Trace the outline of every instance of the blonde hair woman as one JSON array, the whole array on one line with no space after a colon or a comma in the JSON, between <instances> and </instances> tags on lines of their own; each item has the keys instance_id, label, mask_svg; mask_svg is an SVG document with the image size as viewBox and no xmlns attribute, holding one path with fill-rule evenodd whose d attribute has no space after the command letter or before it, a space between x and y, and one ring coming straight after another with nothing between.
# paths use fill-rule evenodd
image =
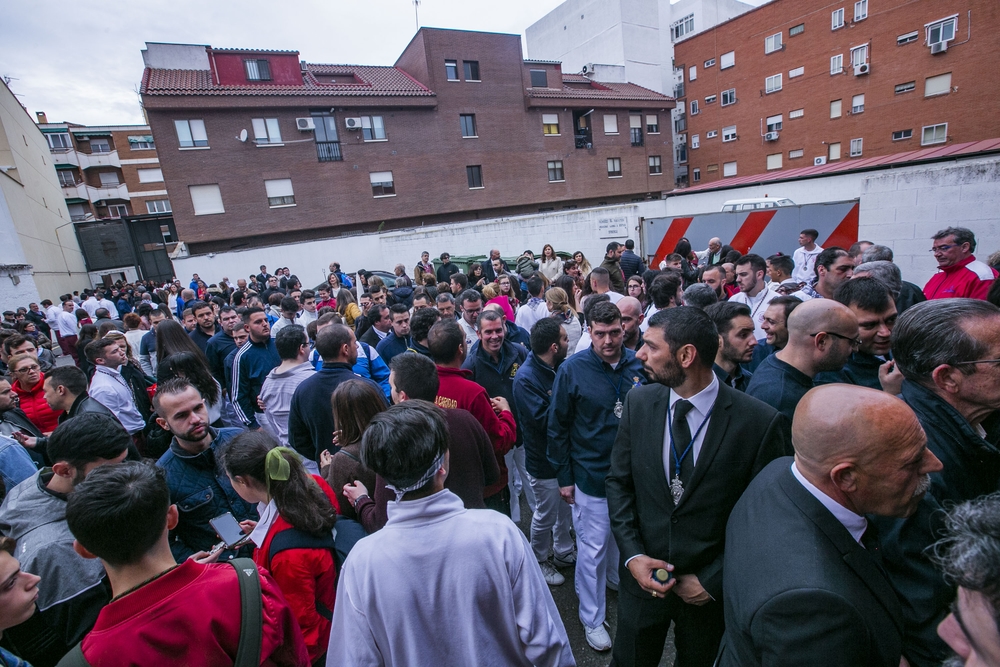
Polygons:
<instances>
[{"instance_id":1,"label":"blonde hair woman","mask_svg":"<svg viewBox=\"0 0 1000 667\"><path fill-rule=\"evenodd\" d=\"M566 291L558 287L552 287L545 294L546 304L550 313L560 322L567 334L569 342L569 355L573 354L582 335L582 326L576 313L569 305Z\"/></svg>"}]
</instances>

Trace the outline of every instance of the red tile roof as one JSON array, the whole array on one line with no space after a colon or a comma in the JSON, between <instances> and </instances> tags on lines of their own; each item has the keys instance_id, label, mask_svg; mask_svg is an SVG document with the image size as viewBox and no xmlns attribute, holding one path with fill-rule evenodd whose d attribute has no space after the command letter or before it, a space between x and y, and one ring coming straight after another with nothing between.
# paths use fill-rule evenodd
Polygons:
<instances>
[{"instance_id":1,"label":"red tile roof","mask_svg":"<svg viewBox=\"0 0 1000 667\"><path fill-rule=\"evenodd\" d=\"M794 169L775 171L759 174L726 178L685 188L674 189L669 195L679 195L710 190L731 188L762 183L786 181L882 168L890 166L904 166L916 163L937 161L950 158L967 157L982 153L993 153L1000 152L1000 137L981 141L929 147L895 154L859 159L846 159L822 165L811 165Z\"/></svg>"},{"instance_id":2,"label":"red tile roof","mask_svg":"<svg viewBox=\"0 0 1000 667\"><path fill-rule=\"evenodd\" d=\"M562 88L527 88L527 95L532 98L559 99L572 99L658 101L672 101L672 98L661 94L633 83L621 83L595 82L584 76L576 74L563 74L563 84ZM564 85L568 83L572 84L587 83L591 84L589 88L574 87Z\"/></svg>"}]
</instances>

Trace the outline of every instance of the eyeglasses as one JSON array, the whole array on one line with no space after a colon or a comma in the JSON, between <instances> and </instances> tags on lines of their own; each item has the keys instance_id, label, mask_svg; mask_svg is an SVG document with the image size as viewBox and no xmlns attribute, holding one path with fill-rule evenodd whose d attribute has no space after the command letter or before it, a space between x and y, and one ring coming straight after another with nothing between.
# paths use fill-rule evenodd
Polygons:
<instances>
[{"instance_id":1,"label":"eyeglasses","mask_svg":"<svg viewBox=\"0 0 1000 667\"><path fill-rule=\"evenodd\" d=\"M945 244L937 246L933 246L929 251L933 253L938 252L945 252L957 246L959 244Z\"/></svg>"},{"instance_id":2,"label":"eyeglasses","mask_svg":"<svg viewBox=\"0 0 1000 667\"><path fill-rule=\"evenodd\" d=\"M33 372L40 371L40 366L36 365L32 365L30 366L26 366L19 369L13 372L20 374L28 374Z\"/></svg>"},{"instance_id":3,"label":"eyeglasses","mask_svg":"<svg viewBox=\"0 0 1000 667\"><path fill-rule=\"evenodd\" d=\"M972 361L958 362L948 365L954 366L971 365L975 364L986 363L995 364L1000 363L1000 359L989 359L985 360L978 360Z\"/></svg>"},{"instance_id":4,"label":"eyeglasses","mask_svg":"<svg viewBox=\"0 0 1000 667\"><path fill-rule=\"evenodd\" d=\"M862 341L861 341L860 337L851 337L845 336L835 332L822 331L816 333L810 334L810 337L815 337L821 334L824 334L848 341L851 343L852 347L856 349L860 347Z\"/></svg>"}]
</instances>

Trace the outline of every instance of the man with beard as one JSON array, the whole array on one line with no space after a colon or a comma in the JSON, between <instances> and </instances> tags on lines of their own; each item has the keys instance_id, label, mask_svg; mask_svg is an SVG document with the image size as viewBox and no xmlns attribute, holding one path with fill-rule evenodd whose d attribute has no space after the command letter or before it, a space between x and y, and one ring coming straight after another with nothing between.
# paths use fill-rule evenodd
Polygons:
<instances>
[{"instance_id":1,"label":"man with beard","mask_svg":"<svg viewBox=\"0 0 1000 667\"><path fill-rule=\"evenodd\" d=\"M730 302L746 304L750 309L755 328L755 340L765 337L761 326L764 312L771 301L779 295L765 282L766 263L763 258L755 254L749 254L739 259L736 264L736 278L741 292L730 297Z\"/></svg>"},{"instance_id":2,"label":"man with beard","mask_svg":"<svg viewBox=\"0 0 1000 667\"><path fill-rule=\"evenodd\" d=\"M821 298L832 299L837 288L842 284L853 277L854 261L844 249L837 247L831 247L822 251L815 259L815 283L811 286L807 284L802 291L812 298Z\"/></svg>"},{"instance_id":3,"label":"man with beard","mask_svg":"<svg viewBox=\"0 0 1000 667\"><path fill-rule=\"evenodd\" d=\"M621 665L655 666L660 662L668 630L673 621L678 664L693 667L711 667L724 631L722 573L726 524L731 510L756 473L787 450L777 411L720 382L712 369L720 342L714 323L704 311L690 306L661 311L652 317L643 347L637 353L652 384L630 391L613 448L606 486L612 527L626 573L622 572L614 662Z\"/></svg>"},{"instance_id":4,"label":"man with beard","mask_svg":"<svg viewBox=\"0 0 1000 667\"><path fill-rule=\"evenodd\" d=\"M705 269L702 274L702 282L708 285L715 291L718 301L724 301L729 297L724 288L727 276L726 270L723 265L713 265Z\"/></svg>"},{"instance_id":5,"label":"man with beard","mask_svg":"<svg viewBox=\"0 0 1000 667\"><path fill-rule=\"evenodd\" d=\"M732 513L726 533L725 581L726 632L719 667L742 667L818 665L829 667L898 667L902 648L900 606L882 568L877 535L864 515L903 517L913 515L929 485L929 474L942 470L942 464L927 446L927 439L913 411L897 398L868 388L836 384L813 389L800 402L793 425L794 458L781 458L768 465L749 486Z\"/></svg>"},{"instance_id":6,"label":"man with beard","mask_svg":"<svg viewBox=\"0 0 1000 667\"><path fill-rule=\"evenodd\" d=\"M722 382L733 388L745 392L752 375L749 371L744 371L741 365L750 361L757 343L754 337L754 327L749 308L742 304L726 302L710 305L705 311L715 324L721 338L721 345L716 355L713 370Z\"/></svg>"},{"instance_id":7,"label":"man with beard","mask_svg":"<svg viewBox=\"0 0 1000 667\"><path fill-rule=\"evenodd\" d=\"M761 327L765 334L764 338L758 340L748 367L752 373L765 358L784 348L788 341L787 318L794 309L804 301L792 296L779 296L772 300L765 311L761 323Z\"/></svg>"},{"instance_id":8,"label":"man with beard","mask_svg":"<svg viewBox=\"0 0 1000 667\"><path fill-rule=\"evenodd\" d=\"M572 515L570 506L562 501L555 471L546 458L547 434L547 418L556 371L568 354L568 338L565 330L554 318L545 318L535 323L531 331L531 352L516 373L513 384L513 395L517 421L521 428L527 478L535 498L535 510L531 520L530 542L547 584L560 585L566 580L556 566L568 567L575 564L574 545L570 530L572 526Z\"/></svg>"}]
</instances>

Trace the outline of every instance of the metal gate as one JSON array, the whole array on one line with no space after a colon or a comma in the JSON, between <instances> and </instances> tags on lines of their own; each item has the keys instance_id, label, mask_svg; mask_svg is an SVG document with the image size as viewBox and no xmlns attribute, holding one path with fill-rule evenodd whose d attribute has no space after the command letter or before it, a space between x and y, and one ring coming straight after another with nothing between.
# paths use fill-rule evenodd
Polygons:
<instances>
[{"instance_id":1,"label":"metal gate","mask_svg":"<svg viewBox=\"0 0 1000 667\"><path fill-rule=\"evenodd\" d=\"M164 282L172 280L174 276L174 270L168 254L176 244L177 235L171 215L154 215L132 216L124 219L136 254L139 272L143 280L152 280L156 282Z\"/></svg>"}]
</instances>

